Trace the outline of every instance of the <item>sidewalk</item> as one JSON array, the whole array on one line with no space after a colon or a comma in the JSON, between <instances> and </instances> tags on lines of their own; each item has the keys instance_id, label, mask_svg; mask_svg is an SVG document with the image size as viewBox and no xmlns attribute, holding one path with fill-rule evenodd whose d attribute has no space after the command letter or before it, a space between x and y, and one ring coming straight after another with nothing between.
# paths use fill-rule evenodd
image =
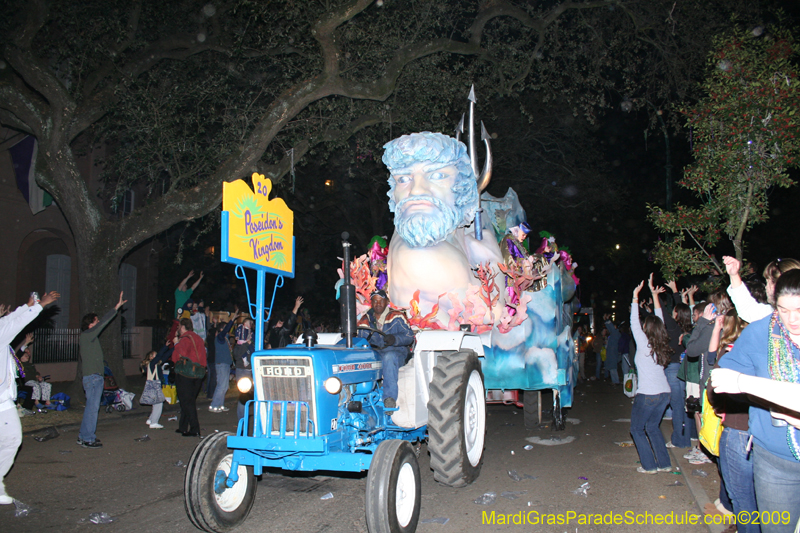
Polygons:
<instances>
[{"instance_id":1,"label":"sidewalk","mask_svg":"<svg viewBox=\"0 0 800 533\"><path fill-rule=\"evenodd\" d=\"M677 465L683 475L684 482L691 492L697 504L699 514L703 515L706 504L711 503L717 499L720 490L718 469L714 463L707 463L699 465L690 464L683 456L691 448L668 448L673 465ZM672 428L671 423L667 426L666 421L662 423L661 429L666 442L670 441ZM711 524L707 526L710 533L722 533L727 526ZM693 474L696 471L705 473L707 477Z\"/></svg>"},{"instance_id":2,"label":"sidewalk","mask_svg":"<svg viewBox=\"0 0 800 533\"><path fill-rule=\"evenodd\" d=\"M82 420L85 405L84 398L80 397L79 399L71 398L71 407L65 411L48 411L33 415L25 416L20 419L24 436L29 436L43 431L49 428L61 429L71 429L79 426ZM152 407L140 405L138 400L144 387L145 377L129 376L127 390L135 394L132 410L119 412L115 410L108 414L102 405L98 415L98 424L104 424L112 421L149 416ZM165 403L162 416L170 415L179 412L179 406ZM65 391L71 384L70 382L53 383L53 394ZM211 400L207 398L205 392L201 391L197 399L197 407L210 405ZM226 395L226 402L239 397L237 392L232 383Z\"/></svg>"}]
</instances>

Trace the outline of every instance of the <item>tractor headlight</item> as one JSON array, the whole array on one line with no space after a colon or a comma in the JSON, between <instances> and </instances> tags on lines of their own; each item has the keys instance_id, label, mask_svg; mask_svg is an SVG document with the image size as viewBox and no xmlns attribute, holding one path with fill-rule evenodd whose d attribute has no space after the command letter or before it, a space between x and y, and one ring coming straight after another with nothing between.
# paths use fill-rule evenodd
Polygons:
<instances>
[{"instance_id":1,"label":"tractor headlight","mask_svg":"<svg viewBox=\"0 0 800 533\"><path fill-rule=\"evenodd\" d=\"M338 394L342 389L342 383L337 377L331 377L324 381L324 387L326 391L333 395Z\"/></svg>"},{"instance_id":2,"label":"tractor headlight","mask_svg":"<svg viewBox=\"0 0 800 533\"><path fill-rule=\"evenodd\" d=\"M238 390L242 393L245 394L251 391L253 385L252 380L248 377L243 377L238 380L237 385Z\"/></svg>"}]
</instances>

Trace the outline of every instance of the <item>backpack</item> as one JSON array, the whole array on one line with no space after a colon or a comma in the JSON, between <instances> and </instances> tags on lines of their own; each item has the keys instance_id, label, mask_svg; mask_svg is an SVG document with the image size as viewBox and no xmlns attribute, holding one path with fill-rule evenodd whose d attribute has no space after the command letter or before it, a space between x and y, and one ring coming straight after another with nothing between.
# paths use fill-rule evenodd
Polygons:
<instances>
[{"instance_id":1,"label":"backpack","mask_svg":"<svg viewBox=\"0 0 800 533\"><path fill-rule=\"evenodd\" d=\"M51 404L48 408L58 411L63 411L67 410L70 406L70 397L64 393L58 393L51 395L50 400Z\"/></svg>"}]
</instances>

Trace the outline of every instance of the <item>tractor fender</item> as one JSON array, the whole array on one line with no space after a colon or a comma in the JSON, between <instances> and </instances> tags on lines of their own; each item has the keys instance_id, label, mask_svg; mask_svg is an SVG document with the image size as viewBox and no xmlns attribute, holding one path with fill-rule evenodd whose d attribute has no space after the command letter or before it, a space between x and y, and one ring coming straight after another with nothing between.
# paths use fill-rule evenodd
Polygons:
<instances>
[{"instance_id":1,"label":"tractor fender","mask_svg":"<svg viewBox=\"0 0 800 533\"><path fill-rule=\"evenodd\" d=\"M415 355L421 352L432 352L455 351L472 350L480 357L484 357L484 347L480 337L476 334L462 331L432 330L424 330L416 333L416 342L414 351Z\"/></svg>"}]
</instances>

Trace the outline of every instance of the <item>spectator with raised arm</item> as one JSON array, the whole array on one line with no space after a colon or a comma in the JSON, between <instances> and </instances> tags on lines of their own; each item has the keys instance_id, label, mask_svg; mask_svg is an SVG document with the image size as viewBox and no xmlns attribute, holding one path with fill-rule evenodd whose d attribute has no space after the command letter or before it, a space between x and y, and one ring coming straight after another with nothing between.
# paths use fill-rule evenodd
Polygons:
<instances>
[{"instance_id":1,"label":"spectator with raised arm","mask_svg":"<svg viewBox=\"0 0 800 533\"><path fill-rule=\"evenodd\" d=\"M670 362L665 371L670 388L670 405L673 430L667 447L691 448L691 436L693 424L687 424L688 419L685 409L685 383L678 378L684 351L682 343L686 319L688 318L691 327L691 320L688 307L681 302L681 295L674 280L665 284L671 290L674 302L671 312L663 313L665 327L667 331L672 352ZM683 326L678 322L678 318L682 318Z\"/></svg>"},{"instance_id":2,"label":"spectator with raised arm","mask_svg":"<svg viewBox=\"0 0 800 533\"><path fill-rule=\"evenodd\" d=\"M226 412L230 409L224 406L225 395L229 387L230 375L230 371L233 361L231 353L231 348L228 338L231 329L238 318L239 314L237 308L237 312L232 315L228 323L220 326L215 337L209 339L209 344L215 344L216 386L212 401L208 411L214 413Z\"/></svg>"},{"instance_id":3,"label":"spectator with raised arm","mask_svg":"<svg viewBox=\"0 0 800 533\"><path fill-rule=\"evenodd\" d=\"M644 280L634 289L631 307L631 331L636 343L635 363L638 375L638 385L631 415L631 433L642 466L637 467L638 472L648 474L671 471L672 467L664 438L659 427L664 412L669 401L670 390L664 370L669 364L671 352L668 335L662 320L662 311L658 296L665 288L653 286L651 274L649 285L654 305L654 315L647 315L641 324L639 313L639 295L644 284Z\"/></svg>"},{"instance_id":4,"label":"spectator with raised arm","mask_svg":"<svg viewBox=\"0 0 800 533\"><path fill-rule=\"evenodd\" d=\"M32 294L26 305L22 305L10 314L0 317L0 504L7 505L13 503L14 499L6 493L3 480L11 468L18 449L22 442L22 433L21 426L15 403L17 396L17 379L20 375L21 365L17 360L10 345L14 338L32 321L37 317L44 307L58 299L59 293L54 291L43 295L40 301L36 301Z\"/></svg>"},{"instance_id":5,"label":"spectator with raised arm","mask_svg":"<svg viewBox=\"0 0 800 533\"><path fill-rule=\"evenodd\" d=\"M800 380L798 369L800 361L800 270L794 269L781 274L774 287L774 298L776 309L770 316L752 323L742 332L731 351L719 363L720 367L734 370L748 376L771 379L777 387L786 388L783 383L797 384ZM786 423L783 408L768 405L760 406L754 405L749 408L749 433L753 436L752 456L756 499L759 511L763 513L777 513L788 512L794 522L786 525L761 523L764 533L782 532L792 532L800 514L800 436L796 427Z\"/></svg>"},{"instance_id":6,"label":"spectator with raised arm","mask_svg":"<svg viewBox=\"0 0 800 533\"><path fill-rule=\"evenodd\" d=\"M121 292L118 303L100 319L96 313L88 313L82 319L81 331L79 342L82 372L82 382L86 397L86 403L78 437L77 444L85 448L101 448L102 444L95 434L96 430L98 414L104 383L104 355L99 339L100 334L116 315L118 311L128 300L123 300L123 292Z\"/></svg>"},{"instance_id":7,"label":"spectator with raised arm","mask_svg":"<svg viewBox=\"0 0 800 533\"><path fill-rule=\"evenodd\" d=\"M297 313L304 301L303 296L297 296L294 307L288 317L282 317L277 320L270 333L269 339L269 343L272 349L284 347L292 342L292 336L297 320Z\"/></svg>"},{"instance_id":8,"label":"spectator with raised arm","mask_svg":"<svg viewBox=\"0 0 800 533\"><path fill-rule=\"evenodd\" d=\"M703 311L702 315L697 321L689 339L685 337L686 355L691 361L699 360L701 365L700 398L702 398L705 388L705 384L716 361L714 358L709 357L709 345L714 327L714 321L717 315L724 315L733 305L725 290L717 290L709 295L708 302Z\"/></svg>"},{"instance_id":9,"label":"spectator with raised arm","mask_svg":"<svg viewBox=\"0 0 800 533\"><path fill-rule=\"evenodd\" d=\"M183 308L204 276L202 270L198 278L190 288L188 288L188 282L194 275L194 270L192 270L180 283L176 289L174 294L175 300L175 307L176 315L179 308Z\"/></svg>"}]
</instances>

